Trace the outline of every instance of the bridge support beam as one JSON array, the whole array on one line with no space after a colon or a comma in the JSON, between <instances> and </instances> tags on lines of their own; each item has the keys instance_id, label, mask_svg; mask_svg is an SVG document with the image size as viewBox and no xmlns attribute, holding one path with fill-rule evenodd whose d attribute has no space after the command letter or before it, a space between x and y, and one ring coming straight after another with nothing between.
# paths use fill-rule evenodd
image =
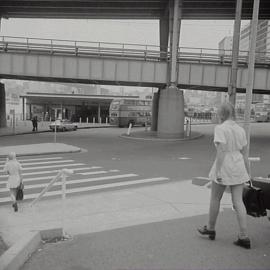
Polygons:
<instances>
[{"instance_id":1,"label":"bridge support beam","mask_svg":"<svg viewBox=\"0 0 270 270\"><path fill-rule=\"evenodd\" d=\"M159 106L158 111L158 120L157 133L158 137L165 138L179 138L184 137L184 99L183 92L177 88L178 82L178 74L177 63L179 42L180 34L182 11L182 0L174 0L173 5L170 5L170 18L173 18L172 23L170 23L170 38L171 54L169 66L168 82L168 87L165 89L160 91Z\"/></svg>"},{"instance_id":2,"label":"bridge support beam","mask_svg":"<svg viewBox=\"0 0 270 270\"><path fill-rule=\"evenodd\" d=\"M236 99L237 77L238 65L239 47L240 37L241 21L242 1L243 0L237 0L235 17L234 26L233 42L232 53L232 63L230 81L228 88L228 92L229 98L230 103L234 105L235 107Z\"/></svg>"},{"instance_id":3,"label":"bridge support beam","mask_svg":"<svg viewBox=\"0 0 270 270\"><path fill-rule=\"evenodd\" d=\"M160 52L161 61L167 61L168 44L169 36L169 19L167 14L166 14L160 19L159 23L160 41L160 48L161 54Z\"/></svg>"},{"instance_id":4,"label":"bridge support beam","mask_svg":"<svg viewBox=\"0 0 270 270\"><path fill-rule=\"evenodd\" d=\"M0 83L0 128L5 127L6 127L7 123L6 122L6 106L5 89L5 85L2 83Z\"/></svg>"},{"instance_id":5,"label":"bridge support beam","mask_svg":"<svg viewBox=\"0 0 270 270\"><path fill-rule=\"evenodd\" d=\"M179 90L176 86L170 86L160 92L159 106L158 123L158 137L163 138L180 138L184 137L184 115L183 111L184 105L183 91Z\"/></svg>"},{"instance_id":6,"label":"bridge support beam","mask_svg":"<svg viewBox=\"0 0 270 270\"><path fill-rule=\"evenodd\" d=\"M152 103L152 116L151 127L151 131L157 131L158 121L158 114L159 100L160 90L161 92L160 88L157 93L154 93Z\"/></svg>"}]
</instances>

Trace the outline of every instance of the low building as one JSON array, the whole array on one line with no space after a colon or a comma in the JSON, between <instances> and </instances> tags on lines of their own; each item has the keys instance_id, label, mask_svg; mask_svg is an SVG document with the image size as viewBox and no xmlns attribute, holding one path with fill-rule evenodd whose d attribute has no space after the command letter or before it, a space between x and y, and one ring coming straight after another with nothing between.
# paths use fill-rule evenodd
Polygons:
<instances>
[{"instance_id":1,"label":"low building","mask_svg":"<svg viewBox=\"0 0 270 270\"><path fill-rule=\"evenodd\" d=\"M109 115L109 109L111 101L116 98L138 98L138 96L124 96L102 95L91 95L69 94L36 93L32 93L28 92L28 93L21 95L22 101L23 120L29 120L36 116L37 116L39 120L48 121L52 121L56 119L66 119L70 120L74 122L97 122L104 123L108 121Z\"/></svg>"}]
</instances>

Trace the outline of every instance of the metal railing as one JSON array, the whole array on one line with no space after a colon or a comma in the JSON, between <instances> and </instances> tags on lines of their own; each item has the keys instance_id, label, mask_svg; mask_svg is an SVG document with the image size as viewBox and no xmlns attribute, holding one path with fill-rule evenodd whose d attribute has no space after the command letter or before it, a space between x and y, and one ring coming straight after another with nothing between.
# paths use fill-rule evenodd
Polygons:
<instances>
[{"instance_id":1,"label":"metal railing","mask_svg":"<svg viewBox=\"0 0 270 270\"><path fill-rule=\"evenodd\" d=\"M61 179L62 181L62 199L65 200L66 196L66 178L71 175L74 174L74 171L70 169L61 169L57 174L48 184L40 193L30 204L30 206L31 206L35 205L54 184L55 183L59 180Z\"/></svg>"},{"instance_id":2,"label":"metal railing","mask_svg":"<svg viewBox=\"0 0 270 270\"><path fill-rule=\"evenodd\" d=\"M62 204L61 219L62 226L63 230L65 227L66 209L66 178L74 173L74 171L70 169L61 169L57 174L48 184L40 193L37 198L36 198L30 203L30 207L33 207L55 183L61 179L62 183Z\"/></svg>"},{"instance_id":3,"label":"metal railing","mask_svg":"<svg viewBox=\"0 0 270 270\"><path fill-rule=\"evenodd\" d=\"M170 57L170 51L168 52L160 51L160 47L155 45L130 44L102 42L80 41L57 39L31 38L25 37L0 36L0 52L8 52L31 53L57 55L87 56L120 58L135 59L147 61L169 61ZM203 48L178 47L178 62L194 62L205 63L230 64L232 60L232 50L223 50ZM256 65L270 65L270 51L264 52L256 52ZM247 65L249 51L239 51L238 61L240 65Z\"/></svg>"}]
</instances>

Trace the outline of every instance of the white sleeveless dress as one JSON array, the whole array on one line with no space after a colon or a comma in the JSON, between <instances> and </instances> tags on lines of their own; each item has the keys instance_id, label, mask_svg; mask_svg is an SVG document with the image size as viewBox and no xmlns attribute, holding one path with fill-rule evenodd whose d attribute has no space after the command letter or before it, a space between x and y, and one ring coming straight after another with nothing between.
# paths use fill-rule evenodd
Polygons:
<instances>
[{"instance_id":1,"label":"white sleeveless dress","mask_svg":"<svg viewBox=\"0 0 270 270\"><path fill-rule=\"evenodd\" d=\"M17 188L20 184L21 179L20 178L20 172L22 169L21 164L16 160L8 160L4 167L4 172L8 174L8 177L7 188Z\"/></svg>"},{"instance_id":2,"label":"white sleeveless dress","mask_svg":"<svg viewBox=\"0 0 270 270\"><path fill-rule=\"evenodd\" d=\"M210 180L214 181L219 184L226 185L235 185L244 183L250 180L244 162L243 156L240 151L246 144L247 146L247 141L244 129L232 120L228 120L215 127L214 136L214 144L221 143L226 153L224 159L221 169L220 173L221 173L222 182L217 182L216 179L217 178L215 169L216 165L216 159L210 171L209 176Z\"/></svg>"}]
</instances>

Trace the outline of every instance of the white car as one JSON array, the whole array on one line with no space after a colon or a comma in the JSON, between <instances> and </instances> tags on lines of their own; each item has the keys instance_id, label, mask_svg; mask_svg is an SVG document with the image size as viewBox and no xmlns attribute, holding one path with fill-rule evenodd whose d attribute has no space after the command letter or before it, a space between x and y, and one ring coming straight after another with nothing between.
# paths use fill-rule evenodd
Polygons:
<instances>
[{"instance_id":1,"label":"white car","mask_svg":"<svg viewBox=\"0 0 270 270\"><path fill-rule=\"evenodd\" d=\"M73 130L77 130L78 127L77 124L70 122L72 121L66 120L59 120L59 119L54 122L52 122L49 126L52 131L55 131L55 127L56 127L56 131L64 131Z\"/></svg>"}]
</instances>

